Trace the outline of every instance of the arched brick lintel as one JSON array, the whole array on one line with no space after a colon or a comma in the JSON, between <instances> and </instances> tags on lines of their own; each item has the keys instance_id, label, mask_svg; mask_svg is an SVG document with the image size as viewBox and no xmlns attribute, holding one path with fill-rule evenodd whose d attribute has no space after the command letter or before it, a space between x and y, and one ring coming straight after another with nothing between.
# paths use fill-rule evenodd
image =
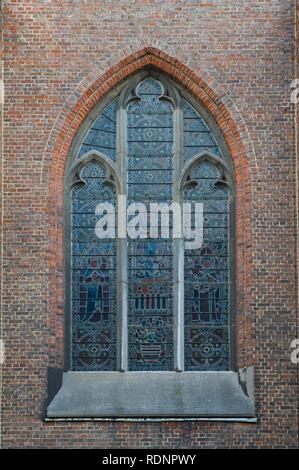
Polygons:
<instances>
[{"instance_id":1,"label":"arched brick lintel","mask_svg":"<svg viewBox=\"0 0 299 470\"><path fill-rule=\"evenodd\" d=\"M63 356L63 254L62 238L63 177L65 166L73 139L80 126L90 111L102 97L121 81L147 66L152 66L176 80L207 109L222 132L234 164L236 183L236 219L237 251L236 255L237 265L237 348L240 367L252 364L252 328L250 311L251 301L251 189L249 163L245 146L240 135L246 135L247 131L242 128L243 124L234 120L230 112L217 94L205 82L183 63L154 47L147 47L133 53L112 66L91 85L77 100L73 107L66 107L60 115L65 117L62 123L58 122L55 130L55 143L51 152L50 177L49 183L50 209L50 258L49 262L50 272L50 365L62 366Z\"/></svg>"}]
</instances>

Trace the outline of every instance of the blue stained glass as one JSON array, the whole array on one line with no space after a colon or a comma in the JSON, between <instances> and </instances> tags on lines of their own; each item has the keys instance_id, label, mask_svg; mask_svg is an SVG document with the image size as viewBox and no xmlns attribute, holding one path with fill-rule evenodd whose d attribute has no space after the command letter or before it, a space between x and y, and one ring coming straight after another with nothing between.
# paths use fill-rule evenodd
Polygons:
<instances>
[{"instance_id":1,"label":"blue stained glass","mask_svg":"<svg viewBox=\"0 0 299 470\"><path fill-rule=\"evenodd\" d=\"M174 370L174 322L175 306L173 300L173 262L172 213L169 220L161 222L160 213L151 226L158 234L157 238L149 231L151 203L171 204L173 197L173 140L173 109L159 80L147 77L138 84L127 107L127 130L119 129L127 135L127 147L119 149L122 154L127 153L127 175L123 175L127 185L127 203L141 202L146 205L147 214L143 223L147 233L147 239L128 239L127 271L128 277L128 370ZM83 181L71 189L71 268L69 273L71 282L71 361L73 370L116 370L116 344L121 339L117 337L116 313L119 309L117 291L117 262L119 250L115 239L100 240L95 234L95 226L100 217L95 214L97 205L101 202L110 202L116 208L116 194L114 188L106 183L106 170L99 162L91 161L82 169L80 176ZM218 168L207 160L200 162L192 172L192 178L198 184L187 186L184 192L184 201L191 203L191 228L195 229L195 202L203 202L203 245L198 249L184 249L184 331L185 369L190 371L211 370L229 370L230 269L229 232L230 217L227 188L219 182L220 176ZM185 163L197 154L208 151L222 158L222 153L215 136L203 118L187 100L182 99L183 120L182 141ZM123 141L116 134L117 97L100 113L86 133L78 150L77 159L92 150L96 150L116 162L116 142ZM170 229L167 238L165 229Z\"/></svg>"},{"instance_id":2,"label":"blue stained glass","mask_svg":"<svg viewBox=\"0 0 299 470\"><path fill-rule=\"evenodd\" d=\"M162 88L160 82L156 80L152 79L146 79L139 83L137 87L137 93L139 96L142 95L151 95L149 96L157 95L159 98L162 94Z\"/></svg>"},{"instance_id":3,"label":"blue stained glass","mask_svg":"<svg viewBox=\"0 0 299 470\"><path fill-rule=\"evenodd\" d=\"M129 288L128 312L129 347L129 370L173 370L173 311L172 288L172 248L170 239L152 239L148 238L144 240L128 240L128 282ZM159 99L163 92L161 84L153 79L146 79L138 85L136 92L140 100L132 102L128 105L128 190L129 203L141 201L146 204L148 211L150 202L172 202L172 183L173 111L171 105L167 102ZM158 219L157 227L161 230L161 224Z\"/></svg>"},{"instance_id":4,"label":"blue stained glass","mask_svg":"<svg viewBox=\"0 0 299 470\"><path fill-rule=\"evenodd\" d=\"M211 328L193 327L185 328L185 352L187 359L191 359L188 370L208 370L212 371L227 370L229 366L228 327L215 326Z\"/></svg>"},{"instance_id":5,"label":"blue stained glass","mask_svg":"<svg viewBox=\"0 0 299 470\"><path fill-rule=\"evenodd\" d=\"M185 295L184 307L185 311L185 370L229 370L229 346L228 329L229 307L229 231L228 192L225 187L217 184L220 176L217 168L205 160L193 172L192 177L197 183L196 187L185 189L185 202L203 202L203 244L199 249L193 250L185 249Z\"/></svg>"},{"instance_id":6,"label":"blue stained glass","mask_svg":"<svg viewBox=\"0 0 299 470\"><path fill-rule=\"evenodd\" d=\"M80 176L83 182L72 189L71 196L72 252L72 268L71 272L72 288L71 308L72 312L72 369L77 370L112 370L116 368L116 248L115 240L100 240L95 233L95 226L100 217L95 215L95 206L101 202L115 202L115 194L113 189L105 184L106 172L103 166L96 162L91 162L83 168Z\"/></svg>"},{"instance_id":7,"label":"blue stained glass","mask_svg":"<svg viewBox=\"0 0 299 470\"><path fill-rule=\"evenodd\" d=\"M201 153L206 150L218 156L221 156L221 152L218 144L212 132L203 119L192 106L192 105L185 100L183 100L183 108L184 130L184 146L185 162L197 154Z\"/></svg>"},{"instance_id":8,"label":"blue stained glass","mask_svg":"<svg viewBox=\"0 0 299 470\"><path fill-rule=\"evenodd\" d=\"M106 155L115 161L116 157L116 116L117 100L115 100L109 104L94 122L88 131L83 140L78 153L78 158L90 150L96 150Z\"/></svg>"}]
</instances>

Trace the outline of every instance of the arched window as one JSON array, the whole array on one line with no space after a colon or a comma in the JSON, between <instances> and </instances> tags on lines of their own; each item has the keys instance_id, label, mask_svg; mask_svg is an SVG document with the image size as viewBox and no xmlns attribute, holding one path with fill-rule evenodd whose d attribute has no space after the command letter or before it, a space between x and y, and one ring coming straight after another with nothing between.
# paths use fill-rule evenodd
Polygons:
<instances>
[{"instance_id":1,"label":"arched window","mask_svg":"<svg viewBox=\"0 0 299 470\"><path fill-rule=\"evenodd\" d=\"M235 314L234 223L234 178L231 161L222 137L206 111L187 93L166 77L152 71L140 73L121 85L96 108L86 121L73 146L72 155L66 174L65 211L65 295L68 318L69 368L76 371L225 371L234 368L234 318ZM115 213L114 223L103 223L110 210ZM105 237L98 237L96 229L99 222L106 231ZM108 203L106 211L97 209L98 204Z\"/></svg>"}]
</instances>

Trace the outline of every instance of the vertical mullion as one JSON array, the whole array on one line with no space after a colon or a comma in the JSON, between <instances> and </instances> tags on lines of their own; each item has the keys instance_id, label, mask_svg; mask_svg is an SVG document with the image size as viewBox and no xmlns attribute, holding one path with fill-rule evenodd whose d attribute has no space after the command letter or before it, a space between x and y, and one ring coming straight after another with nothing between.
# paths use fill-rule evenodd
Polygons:
<instances>
[{"instance_id":1,"label":"vertical mullion","mask_svg":"<svg viewBox=\"0 0 299 470\"><path fill-rule=\"evenodd\" d=\"M174 325L174 369L177 371L184 371L184 243L182 229L182 196L180 192L179 182L183 166L183 112L181 108L180 101L174 109L173 116L174 135L173 150L173 197L174 207L180 207L180 217L176 219L180 222L179 230L173 238L173 271Z\"/></svg>"},{"instance_id":2,"label":"vertical mullion","mask_svg":"<svg viewBox=\"0 0 299 470\"><path fill-rule=\"evenodd\" d=\"M118 278L117 283L118 294L117 296L118 300L117 311L118 318L117 335L117 370L123 372L128 370L128 312L127 308L128 302L128 280L127 257L126 217L127 172L127 113L122 104L122 100L119 100L121 104L117 111L117 161L120 172L121 181L120 192L118 199L117 217L118 223L117 246L117 273Z\"/></svg>"}]
</instances>

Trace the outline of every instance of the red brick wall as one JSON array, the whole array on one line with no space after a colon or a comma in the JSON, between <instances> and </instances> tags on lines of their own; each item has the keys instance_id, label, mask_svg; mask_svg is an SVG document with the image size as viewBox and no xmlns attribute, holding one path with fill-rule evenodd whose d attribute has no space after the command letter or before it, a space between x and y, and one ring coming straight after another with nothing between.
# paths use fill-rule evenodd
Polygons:
<instances>
[{"instance_id":1,"label":"red brick wall","mask_svg":"<svg viewBox=\"0 0 299 470\"><path fill-rule=\"evenodd\" d=\"M294 109L295 144L296 164L296 205L296 224L297 238L296 242L297 250L296 256L297 262L296 281L297 285L297 330L296 337L299 338L299 273L299 211L299 100ZM299 0L296 0L296 11L295 42L295 60L294 67L295 71L294 76L299 80L299 56L298 58L299 50ZM299 392L298 394L298 410L299 408ZM298 383L299 381L299 370L298 372Z\"/></svg>"},{"instance_id":2,"label":"red brick wall","mask_svg":"<svg viewBox=\"0 0 299 470\"><path fill-rule=\"evenodd\" d=\"M3 389L3 447L271 447L294 447L298 445L296 406L297 386L296 366L290 363L290 342L296 336L295 227L295 158L293 109L290 98L290 84L294 72L294 0L237 1L223 0L206 2L176 1L159 1L39 0L7 0L4 5L5 89L5 192L3 329L6 348ZM234 159L238 191L238 300L239 314L238 345L240 365L256 365L256 395L259 420L257 424L192 422L178 423L44 423L42 419L46 388L46 372L49 365L62 366L63 305L61 219L62 178L68 150L76 131L87 113L102 95L121 79L133 73L147 63L152 64L178 80L206 105L222 130Z\"/></svg>"}]
</instances>

